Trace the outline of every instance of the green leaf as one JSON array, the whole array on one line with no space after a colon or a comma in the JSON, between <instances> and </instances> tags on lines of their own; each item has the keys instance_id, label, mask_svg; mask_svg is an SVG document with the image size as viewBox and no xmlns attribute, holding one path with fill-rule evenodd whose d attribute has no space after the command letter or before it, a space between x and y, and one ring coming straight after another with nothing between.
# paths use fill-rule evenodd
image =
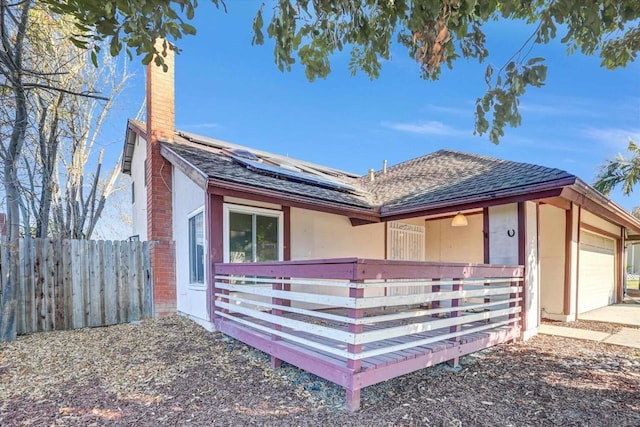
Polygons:
<instances>
[{"instance_id":1,"label":"green leaf","mask_svg":"<svg viewBox=\"0 0 640 427\"><path fill-rule=\"evenodd\" d=\"M259 9L253 21L253 28L254 34L252 40L252 44L257 45L262 45L264 42L264 36L262 30L264 24L262 14L262 9Z\"/></svg>"},{"instance_id":2,"label":"green leaf","mask_svg":"<svg viewBox=\"0 0 640 427\"><path fill-rule=\"evenodd\" d=\"M143 65L147 65L153 60L154 56L154 52L149 52L143 57L141 61Z\"/></svg>"},{"instance_id":3,"label":"green leaf","mask_svg":"<svg viewBox=\"0 0 640 427\"><path fill-rule=\"evenodd\" d=\"M186 35L195 35L196 33L196 29L195 27L191 25L186 23L182 23L181 25L183 33Z\"/></svg>"},{"instance_id":4,"label":"green leaf","mask_svg":"<svg viewBox=\"0 0 640 427\"><path fill-rule=\"evenodd\" d=\"M110 52L111 56L116 56L120 53L122 46L122 45L119 40L118 34L116 33L112 39L110 45Z\"/></svg>"},{"instance_id":5,"label":"green leaf","mask_svg":"<svg viewBox=\"0 0 640 427\"><path fill-rule=\"evenodd\" d=\"M488 85L490 84L493 73L493 67L490 65L489 64L486 68L485 75L485 81Z\"/></svg>"}]
</instances>

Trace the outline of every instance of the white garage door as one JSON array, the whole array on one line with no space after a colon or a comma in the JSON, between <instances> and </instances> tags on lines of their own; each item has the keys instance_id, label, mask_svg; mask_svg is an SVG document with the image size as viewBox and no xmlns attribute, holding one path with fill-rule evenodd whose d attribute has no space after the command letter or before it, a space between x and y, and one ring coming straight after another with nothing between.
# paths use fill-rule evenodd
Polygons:
<instances>
[{"instance_id":1,"label":"white garage door","mask_svg":"<svg viewBox=\"0 0 640 427\"><path fill-rule=\"evenodd\" d=\"M581 229L580 242L579 267L578 312L581 313L612 304L615 300L615 240L589 232Z\"/></svg>"}]
</instances>

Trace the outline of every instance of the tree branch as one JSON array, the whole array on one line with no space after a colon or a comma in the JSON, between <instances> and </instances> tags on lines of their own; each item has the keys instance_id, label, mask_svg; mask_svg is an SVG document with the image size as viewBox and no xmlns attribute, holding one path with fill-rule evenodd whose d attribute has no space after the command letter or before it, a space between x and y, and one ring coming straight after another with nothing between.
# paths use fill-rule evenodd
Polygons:
<instances>
[{"instance_id":1,"label":"tree branch","mask_svg":"<svg viewBox=\"0 0 640 427\"><path fill-rule=\"evenodd\" d=\"M25 83L24 86L26 89L37 88L56 92L60 92L76 96L84 97L94 99L106 101L110 98L87 92L77 92L72 90L56 87L51 86L46 84L32 83Z\"/></svg>"}]
</instances>

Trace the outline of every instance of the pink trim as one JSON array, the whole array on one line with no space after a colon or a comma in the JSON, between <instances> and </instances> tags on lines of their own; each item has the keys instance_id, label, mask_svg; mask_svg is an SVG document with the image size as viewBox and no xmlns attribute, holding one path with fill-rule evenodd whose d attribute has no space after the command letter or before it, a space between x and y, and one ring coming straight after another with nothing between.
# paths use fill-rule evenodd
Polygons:
<instances>
[{"instance_id":1,"label":"pink trim","mask_svg":"<svg viewBox=\"0 0 640 427\"><path fill-rule=\"evenodd\" d=\"M462 210L460 206L465 206L465 208L478 207L486 207L497 204L512 203L517 198L523 198L523 200L534 200L540 198L557 196L565 186L573 185L576 180L574 176L553 181L535 184L523 187L512 188L487 194L482 194L446 201L431 204L427 207L418 205L418 206L395 209L386 207L382 207L380 211L382 217L398 217L405 214L429 212L444 209L443 213L455 210Z\"/></svg>"}]
</instances>

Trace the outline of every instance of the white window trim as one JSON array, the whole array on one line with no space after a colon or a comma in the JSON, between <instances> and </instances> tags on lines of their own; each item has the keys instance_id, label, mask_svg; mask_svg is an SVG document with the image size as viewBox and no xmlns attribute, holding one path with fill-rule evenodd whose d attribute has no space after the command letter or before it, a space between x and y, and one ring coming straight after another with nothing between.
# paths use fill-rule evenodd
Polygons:
<instances>
[{"instance_id":1,"label":"white window trim","mask_svg":"<svg viewBox=\"0 0 640 427\"><path fill-rule=\"evenodd\" d=\"M229 215L231 212L248 214L254 214L264 216L276 217L278 220L278 260L282 261L284 257L284 250L283 246L284 240L284 216L283 211L254 207L243 205L231 204L225 203L223 207L223 260L226 264L230 262L229 245Z\"/></svg>"},{"instance_id":2,"label":"white window trim","mask_svg":"<svg viewBox=\"0 0 640 427\"><path fill-rule=\"evenodd\" d=\"M189 255L188 251L188 267L187 271L188 277L188 288L193 289L201 290L207 287L208 270L209 268L207 260L208 260L208 250L209 248L207 236L207 219L204 213L204 205L187 214L187 247L190 252L190 246L189 235L190 231L189 227L189 223L191 219L201 213L203 216L203 236L204 252L203 257L204 271L203 269L204 277L204 283L191 282L191 268Z\"/></svg>"}]
</instances>

